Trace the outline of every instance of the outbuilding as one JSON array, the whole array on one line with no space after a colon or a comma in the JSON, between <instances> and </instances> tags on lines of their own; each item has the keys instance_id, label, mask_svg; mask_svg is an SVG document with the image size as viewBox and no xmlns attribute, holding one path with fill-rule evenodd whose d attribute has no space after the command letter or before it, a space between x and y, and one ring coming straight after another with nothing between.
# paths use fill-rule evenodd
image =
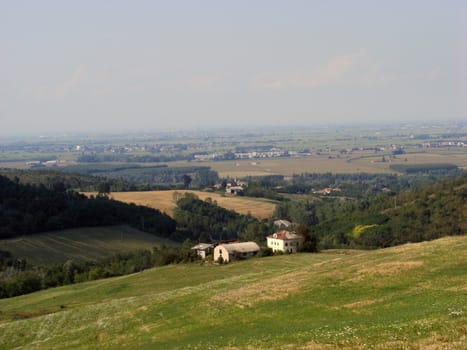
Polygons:
<instances>
[{"instance_id":1,"label":"outbuilding","mask_svg":"<svg viewBox=\"0 0 467 350\"><path fill-rule=\"evenodd\" d=\"M199 243L191 248L191 249L196 251L198 256L199 256L203 259L206 259L206 256L212 253L212 250L214 246L213 244L203 243Z\"/></svg>"},{"instance_id":2,"label":"outbuilding","mask_svg":"<svg viewBox=\"0 0 467 350\"><path fill-rule=\"evenodd\" d=\"M239 243L226 243L220 244L214 248L214 261L218 262L219 261L226 263L231 261L245 259L254 256L258 253L260 249L258 245L254 242L241 242Z\"/></svg>"}]
</instances>

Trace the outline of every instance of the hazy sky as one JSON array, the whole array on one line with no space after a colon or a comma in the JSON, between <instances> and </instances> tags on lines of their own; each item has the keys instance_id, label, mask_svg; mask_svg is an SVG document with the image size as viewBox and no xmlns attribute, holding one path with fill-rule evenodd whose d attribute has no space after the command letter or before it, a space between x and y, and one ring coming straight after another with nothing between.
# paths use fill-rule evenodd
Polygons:
<instances>
[{"instance_id":1,"label":"hazy sky","mask_svg":"<svg viewBox=\"0 0 467 350\"><path fill-rule=\"evenodd\" d=\"M0 0L0 134L42 132L100 130L154 130L177 127L312 125L316 123L362 121L440 120L467 119L467 1L392 0L382 1L284 0L142 1Z\"/></svg>"}]
</instances>

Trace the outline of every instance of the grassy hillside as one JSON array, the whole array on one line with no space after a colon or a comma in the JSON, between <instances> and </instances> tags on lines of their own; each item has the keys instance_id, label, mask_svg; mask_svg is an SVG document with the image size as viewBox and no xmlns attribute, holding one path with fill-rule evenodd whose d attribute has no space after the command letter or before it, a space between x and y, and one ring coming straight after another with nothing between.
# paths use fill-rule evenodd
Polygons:
<instances>
[{"instance_id":1,"label":"grassy hillside","mask_svg":"<svg viewBox=\"0 0 467 350\"><path fill-rule=\"evenodd\" d=\"M246 214L249 212L255 217L259 219L268 218L273 214L276 204L269 200L241 197L223 196L218 193L195 191L190 191L181 190L177 191L155 191L133 192L112 192L110 196L115 200L142 205L157 209L173 217L173 211L175 204L173 197L174 192L184 193L187 192L197 195L200 199L204 200L209 197L217 202L219 206L235 211L241 214Z\"/></svg>"},{"instance_id":2,"label":"grassy hillside","mask_svg":"<svg viewBox=\"0 0 467 350\"><path fill-rule=\"evenodd\" d=\"M170 244L170 241L162 239L153 235L132 228L127 226L111 226L107 227L99 227L72 229L29 235L19 238L0 240L0 250L10 251L14 256L27 259L28 262L37 265L52 263L61 263L71 259L77 261L96 260L102 258L108 257L120 252L131 251L141 249L146 249L163 244Z\"/></svg>"},{"instance_id":3,"label":"grassy hillside","mask_svg":"<svg viewBox=\"0 0 467 350\"><path fill-rule=\"evenodd\" d=\"M182 265L158 268L127 276L58 288L0 301L0 348L33 349L69 349L73 348L128 349L361 349L465 349L467 345L466 311L467 289L467 236L461 236L373 251L329 251L318 254L304 254L263 258L221 266Z\"/></svg>"}]
</instances>

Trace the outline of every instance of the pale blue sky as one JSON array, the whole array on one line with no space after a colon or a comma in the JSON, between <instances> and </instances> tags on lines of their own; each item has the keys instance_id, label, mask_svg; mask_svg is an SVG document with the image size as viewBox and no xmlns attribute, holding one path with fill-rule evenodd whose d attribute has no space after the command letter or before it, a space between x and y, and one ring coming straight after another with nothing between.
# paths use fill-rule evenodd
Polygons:
<instances>
[{"instance_id":1,"label":"pale blue sky","mask_svg":"<svg viewBox=\"0 0 467 350\"><path fill-rule=\"evenodd\" d=\"M43 132L100 130L154 130L178 127L188 127L312 125L318 123L467 119L467 1L442 0L382 1L285 0L281 1L195 1L130 1L0 0L0 134Z\"/></svg>"}]
</instances>

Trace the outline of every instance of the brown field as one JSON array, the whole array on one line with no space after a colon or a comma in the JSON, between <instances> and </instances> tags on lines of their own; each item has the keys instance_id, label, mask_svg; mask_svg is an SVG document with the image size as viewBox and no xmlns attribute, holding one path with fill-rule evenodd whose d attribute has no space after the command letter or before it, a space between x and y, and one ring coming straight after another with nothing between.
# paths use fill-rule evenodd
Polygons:
<instances>
[{"instance_id":1,"label":"brown field","mask_svg":"<svg viewBox=\"0 0 467 350\"><path fill-rule=\"evenodd\" d=\"M133 203L150 207L155 208L172 216L175 205L173 198L174 192L182 193L187 192L192 193L204 200L210 198L216 201L218 205L241 214L245 214L249 213L260 220L272 216L275 209L276 204L272 201L242 197L224 196L218 193L197 191L187 191L183 190L179 191L169 190L171 191L156 191L134 192L113 192L110 194L111 198L122 202ZM96 193L87 193L91 195Z\"/></svg>"},{"instance_id":2,"label":"brown field","mask_svg":"<svg viewBox=\"0 0 467 350\"><path fill-rule=\"evenodd\" d=\"M388 153L380 153L376 154L371 151L364 151L348 155L340 156L335 152L318 156L314 155L307 157L239 160L225 161L199 162L202 165L210 166L213 170L217 171L220 177L240 177L253 176L280 175L289 176L306 172L311 173L323 173L327 172L338 173L390 173L394 172L390 168L390 164L411 164L434 163L451 163L463 168L467 168L467 150L463 149L450 150L446 149L423 151L419 152L417 148L417 151L409 150L407 154L399 155L392 159ZM189 164L193 165L193 162L170 162L170 166L185 166ZM389 161L381 162L383 156Z\"/></svg>"},{"instance_id":3,"label":"brown field","mask_svg":"<svg viewBox=\"0 0 467 350\"><path fill-rule=\"evenodd\" d=\"M220 177L237 177L254 176L277 175L291 176L294 174L307 173L323 173L327 172L338 173L353 173L357 172L378 173L386 173L391 172L388 163L375 163L370 161L354 163L347 158L332 158L330 159L326 156L309 156L311 157L291 158L257 159L226 161L203 162L199 164L209 166L214 170L218 172Z\"/></svg>"}]
</instances>

